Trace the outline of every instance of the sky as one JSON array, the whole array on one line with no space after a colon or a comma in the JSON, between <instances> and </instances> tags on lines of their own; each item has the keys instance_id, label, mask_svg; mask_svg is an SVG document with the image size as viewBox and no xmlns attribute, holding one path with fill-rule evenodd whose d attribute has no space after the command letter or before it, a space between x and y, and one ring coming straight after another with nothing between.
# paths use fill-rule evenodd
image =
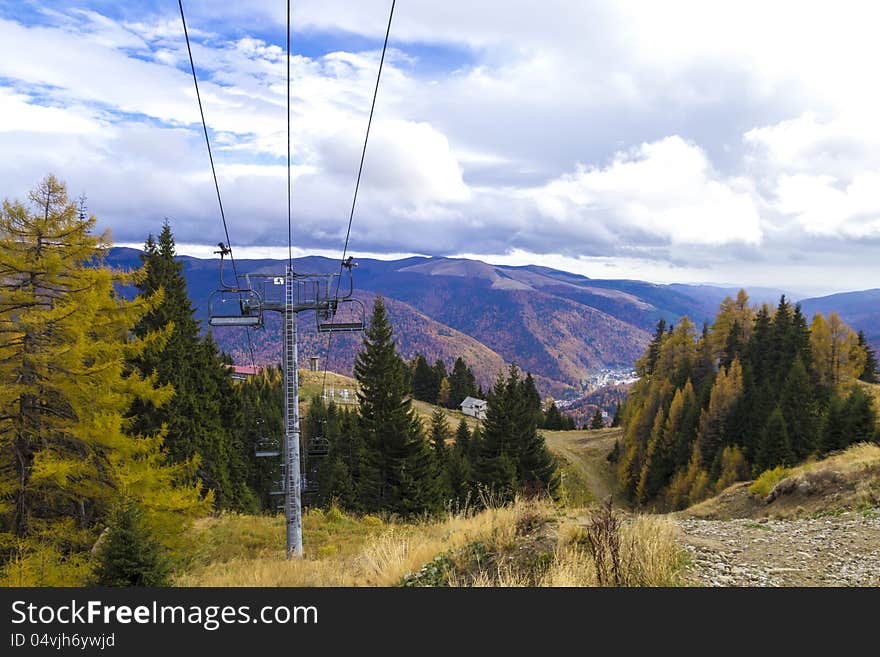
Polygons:
<instances>
[{"instance_id":1,"label":"sky","mask_svg":"<svg viewBox=\"0 0 880 657\"><path fill-rule=\"evenodd\" d=\"M880 287L880 87L877 83L879 5L862 2L764 2L524 0L459 1L399 0L395 10L349 246L355 256L393 257L403 254L472 257L500 264L541 264L600 278L633 278L662 282L708 282L783 288L804 295ZM169 218L181 252L202 256L224 239L176 1L0 1L0 198L21 199L49 171L59 176L120 245L139 245ZM282 0L185 0L184 5L232 245L238 257L287 255L286 162L286 3ZM341 254L391 0L302 0L292 2L291 88L293 235L295 253Z\"/></svg>"}]
</instances>

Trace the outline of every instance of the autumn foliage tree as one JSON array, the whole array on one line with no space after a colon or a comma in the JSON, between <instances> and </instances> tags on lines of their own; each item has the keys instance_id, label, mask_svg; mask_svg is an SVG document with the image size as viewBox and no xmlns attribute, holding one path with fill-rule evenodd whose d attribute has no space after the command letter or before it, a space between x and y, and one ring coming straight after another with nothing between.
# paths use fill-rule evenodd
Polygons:
<instances>
[{"instance_id":1,"label":"autumn foliage tree","mask_svg":"<svg viewBox=\"0 0 880 657\"><path fill-rule=\"evenodd\" d=\"M835 313L817 314L809 325L799 306L794 306L783 296L776 308L751 306L745 291L723 301L715 321L698 336L693 324L684 316L671 331L661 321L644 355L636 365L640 377L618 415L625 432L616 462L618 482L623 492L637 504L680 508L766 468L792 464L813 454L843 448L856 441L872 440L876 434L876 419L871 398L855 383L870 361L865 344Z\"/></svg>"},{"instance_id":2,"label":"autumn foliage tree","mask_svg":"<svg viewBox=\"0 0 880 657\"><path fill-rule=\"evenodd\" d=\"M162 545L170 547L179 539L182 522L211 502L200 497L198 485L180 483L191 480L197 461L166 463L162 432L149 436L130 435L128 411L137 399L161 406L173 392L127 366L131 359L168 339L168 332L160 330L134 337L131 329L163 300L160 293L125 302L115 291L115 286L136 284L144 272L120 273L103 266L102 259L110 246L108 234L94 234L95 217L88 217L69 201L64 183L49 175L30 193L29 204L5 201L0 216L0 381L0 552L6 581L22 584L47 583L27 576L10 581L11 573L29 573L34 560L53 564L57 583L81 583L90 548L106 525L115 502L123 497L139 504L151 532Z\"/></svg>"}]
</instances>

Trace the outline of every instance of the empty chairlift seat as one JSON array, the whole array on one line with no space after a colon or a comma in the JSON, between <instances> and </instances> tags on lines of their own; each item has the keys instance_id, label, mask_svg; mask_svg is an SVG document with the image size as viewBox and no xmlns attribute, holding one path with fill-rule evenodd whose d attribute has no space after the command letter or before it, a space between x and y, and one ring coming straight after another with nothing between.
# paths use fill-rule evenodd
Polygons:
<instances>
[{"instance_id":1,"label":"empty chairlift seat","mask_svg":"<svg viewBox=\"0 0 880 657\"><path fill-rule=\"evenodd\" d=\"M263 322L261 298L256 291L245 289L225 289L216 291L209 297L209 325L214 326L234 326L257 327L262 326Z\"/></svg>"},{"instance_id":2,"label":"empty chairlift seat","mask_svg":"<svg viewBox=\"0 0 880 657\"><path fill-rule=\"evenodd\" d=\"M317 321L317 331L322 332L356 332L363 331L365 327L365 309L363 304L360 300L352 298L334 300L329 309L320 310L316 313Z\"/></svg>"}]
</instances>

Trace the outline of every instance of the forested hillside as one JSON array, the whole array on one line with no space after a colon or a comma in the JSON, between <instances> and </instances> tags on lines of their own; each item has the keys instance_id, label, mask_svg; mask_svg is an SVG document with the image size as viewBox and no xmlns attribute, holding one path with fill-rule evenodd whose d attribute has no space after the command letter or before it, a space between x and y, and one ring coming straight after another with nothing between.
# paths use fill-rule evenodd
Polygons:
<instances>
[{"instance_id":1,"label":"forested hillside","mask_svg":"<svg viewBox=\"0 0 880 657\"><path fill-rule=\"evenodd\" d=\"M820 456L860 441L876 440L877 425L873 399L858 382L876 378L876 360L859 336L834 313L806 318L799 306L792 306L783 296L776 308L752 305L743 290L734 298L726 298L713 322L700 330L685 316L674 327L661 321L647 350L636 366L640 377L621 413L625 436L617 468L619 484L628 497L639 504L682 509L737 481L753 477L768 469L795 464L814 454Z\"/></svg>"},{"instance_id":2,"label":"forested hillside","mask_svg":"<svg viewBox=\"0 0 880 657\"><path fill-rule=\"evenodd\" d=\"M49 175L31 195L29 204L5 202L0 217L0 530L0 583L24 585L165 585L196 549L187 531L193 518L215 512L276 511L279 487L279 439L282 433L282 373L268 366L244 382L232 380L231 361L200 328L167 221L156 238L149 234L137 269L120 270L107 265L108 237L93 234L95 220L69 201L64 184ZM376 297L366 334L360 338L354 368L357 405L340 408L318 396L305 401L303 492L307 506L395 516L405 519L435 516L452 507L471 508L512 502L515 496L552 496L558 484L556 465L537 429L544 419L534 378L499 361L485 420L472 430L465 421L451 428L439 407L426 424L411 405L414 369L399 355L395 331L383 299ZM459 352L449 374L440 360L428 395L447 404L479 391L476 375ZM258 459L256 453L275 449L275 458Z\"/></svg>"}]
</instances>

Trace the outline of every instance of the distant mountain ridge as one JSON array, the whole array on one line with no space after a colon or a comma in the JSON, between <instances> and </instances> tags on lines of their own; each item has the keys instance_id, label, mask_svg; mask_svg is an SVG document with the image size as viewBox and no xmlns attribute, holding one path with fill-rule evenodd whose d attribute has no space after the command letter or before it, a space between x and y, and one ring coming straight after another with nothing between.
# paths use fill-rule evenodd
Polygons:
<instances>
[{"instance_id":1,"label":"distant mountain ridge","mask_svg":"<svg viewBox=\"0 0 880 657\"><path fill-rule=\"evenodd\" d=\"M578 392L590 374L601 369L630 368L642 353L659 318L674 324L684 314L698 325L715 315L721 300L738 289L699 285L661 285L635 280L602 280L536 265L501 266L468 259L414 257L391 261L361 259L355 273L356 294L369 306L376 295L385 297L401 353L406 359L420 351L431 361L442 359L449 365L458 354L466 359L485 388L510 361L535 374L542 393L565 397ZM880 336L880 290L803 300L805 312L837 310L847 322L871 336ZM181 256L189 291L199 319L207 326L207 299L218 284L218 260ZM269 313L266 329L252 332L258 364L280 361L278 318ZM361 337L341 334L333 336L328 368L350 375ZM301 318L300 357L318 356L323 368L328 338L316 332L310 314ZM250 361L244 329L216 329L214 339L240 363ZM236 260L238 272L282 273L287 261L267 259ZM311 256L295 260L296 271L338 272L338 260ZM139 267L139 250L119 247L112 249L107 262L119 268ZM754 300L775 302L783 290L761 289Z\"/></svg>"}]
</instances>

